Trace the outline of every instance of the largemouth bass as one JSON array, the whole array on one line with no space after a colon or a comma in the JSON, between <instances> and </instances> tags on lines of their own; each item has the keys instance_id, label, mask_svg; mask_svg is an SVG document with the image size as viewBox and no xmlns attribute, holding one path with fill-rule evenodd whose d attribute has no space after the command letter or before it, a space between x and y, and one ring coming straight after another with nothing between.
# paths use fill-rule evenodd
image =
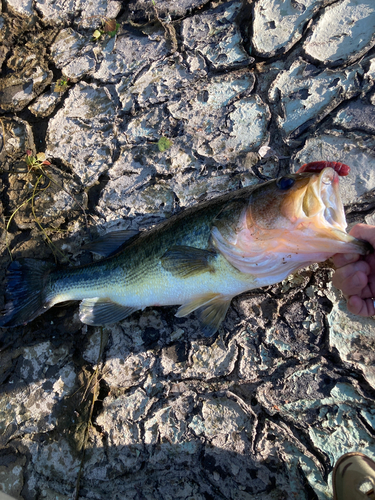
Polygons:
<instances>
[{"instance_id":1,"label":"largemouth bass","mask_svg":"<svg viewBox=\"0 0 375 500\"><path fill-rule=\"evenodd\" d=\"M117 251L108 257L88 265L72 268L57 268L52 264L30 259L12 263L8 268L7 291L10 299L0 320L0 327L10 327L25 324L57 303L73 300L81 300L79 313L81 321L89 325L102 325L118 322L137 310L152 306L165 306L180 305L176 316L182 317L196 311L201 322L203 335L210 336L215 333L224 319L233 297L249 290L282 281L291 273L312 263L324 261L336 253L368 253L370 244L355 239L345 232L346 220L339 192L339 177L334 168L327 168L323 165L311 172L305 167L299 173L282 177L254 187L248 187L229 193L188 209L147 231L134 236Z\"/></svg>"}]
</instances>

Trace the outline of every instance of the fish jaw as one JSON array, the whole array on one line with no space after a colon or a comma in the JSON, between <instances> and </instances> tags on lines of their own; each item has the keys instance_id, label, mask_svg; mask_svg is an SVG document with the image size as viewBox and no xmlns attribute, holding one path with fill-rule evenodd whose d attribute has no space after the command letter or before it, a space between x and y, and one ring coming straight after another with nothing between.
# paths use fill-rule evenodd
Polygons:
<instances>
[{"instance_id":1,"label":"fish jaw","mask_svg":"<svg viewBox=\"0 0 375 500\"><path fill-rule=\"evenodd\" d=\"M313 240L313 246L318 250L329 254L327 258L336 253L357 253L363 255L368 254L371 248L369 244L353 237L346 232L347 225L345 215L344 207L340 196L339 187L339 174L332 168L329 167L322 170L320 174L311 178L302 201L302 207L306 217L296 229Z\"/></svg>"},{"instance_id":2,"label":"fish jaw","mask_svg":"<svg viewBox=\"0 0 375 500\"><path fill-rule=\"evenodd\" d=\"M243 273L252 274L257 280L259 286L279 282L298 269L316 262L323 262L336 253L358 253L363 255L368 253L368 244L358 240L346 233L346 223L344 209L339 192L339 176L332 168L325 168L321 172L305 173L287 176L295 181L289 192L279 192L276 181L268 183L253 193L247 210L243 211L240 220L230 233L222 234L217 226L212 228L212 245L236 268Z\"/></svg>"}]
</instances>

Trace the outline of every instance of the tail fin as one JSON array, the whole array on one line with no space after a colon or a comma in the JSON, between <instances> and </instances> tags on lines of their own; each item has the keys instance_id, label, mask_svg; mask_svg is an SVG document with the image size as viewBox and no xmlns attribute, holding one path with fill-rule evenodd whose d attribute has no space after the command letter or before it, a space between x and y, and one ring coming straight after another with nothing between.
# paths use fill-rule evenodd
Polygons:
<instances>
[{"instance_id":1,"label":"tail fin","mask_svg":"<svg viewBox=\"0 0 375 500\"><path fill-rule=\"evenodd\" d=\"M6 288L6 296L9 300L2 312L3 314L0 318L0 327L12 327L26 324L49 308L49 304L45 299L46 293L45 288L47 276L56 265L46 262L30 259L24 259L21 261L15 261L10 264L7 271Z\"/></svg>"}]
</instances>

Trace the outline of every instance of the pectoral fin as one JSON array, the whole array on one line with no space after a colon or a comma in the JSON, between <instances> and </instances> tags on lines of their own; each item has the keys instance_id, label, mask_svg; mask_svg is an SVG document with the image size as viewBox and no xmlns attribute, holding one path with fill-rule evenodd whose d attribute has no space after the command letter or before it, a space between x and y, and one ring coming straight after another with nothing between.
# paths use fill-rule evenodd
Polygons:
<instances>
[{"instance_id":1,"label":"pectoral fin","mask_svg":"<svg viewBox=\"0 0 375 500\"><path fill-rule=\"evenodd\" d=\"M118 322L122 320L137 310L137 308L124 306L113 302L109 299L97 298L92 298L88 299L84 299L80 304L79 313L80 319L83 323L94 326L101 326L106 324L110 324Z\"/></svg>"},{"instance_id":2,"label":"pectoral fin","mask_svg":"<svg viewBox=\"0 0 375 500\"><path fill-rule=\"evenodd\" d=\"M230 304L232 297L225 296L221 294L205 294L207 295L197 297L188 303L182 305L178 310L175 317L183 317L195 311L202 325L202 332L206 337L210 337L217 331L225 317Z\"/></svg>"},{"instance_id":3,"label":"pectoral fin","mask_svg":"<svg viewBox=\"0 0 375 500\"><path fill-rule=\"evenodd\" d=\"M161 259L161 261L163 268L177 277L186 278L205 272L215 272L212 263L213 259L217 256L216 252L187 246L175 246L168 250Z\"/></svg>"},{"instance_id":4,"label":"pectoral fin","mask_svg":"<svg viewBox=\"0 0 375 500\"><path fill-rule=\"evenodd\" d=\"M101 256L106 257L118 250L133 237L139 233L139 231L133 230L120 230L108 233L102 237L98 238L82 247L83 250L87 250L93 253L97 254Z\"/></svg>"}]
</instances>

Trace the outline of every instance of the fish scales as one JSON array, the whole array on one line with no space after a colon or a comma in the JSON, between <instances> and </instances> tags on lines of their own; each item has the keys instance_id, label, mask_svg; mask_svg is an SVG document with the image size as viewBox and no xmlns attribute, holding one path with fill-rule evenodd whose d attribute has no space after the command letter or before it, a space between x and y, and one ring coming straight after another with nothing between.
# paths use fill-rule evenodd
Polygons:
<instances>
[{"instance_id":1,"label":"fish scales","mask_svg":"<svg viewBox=\"0 0 375 500\"><path fill-rule=\"evenodd\" d=\"M228 194L215 200L202 204L198 211L194 207L183 212L148 231L143 233L118 254L85 267L72 268L56 272L52 275L54 281L49 299L57 302L70 300L74 297L80 299L86 298L88 289L96 288L99 297L111 294L120 304L135 305L136 297L149 297L160 294L162 289L182 286L187 289L184 298L189 294L189 279L182 280L177 278L171 278L170 274L161 265L160 260L168 248L176 246L184 246L205 249L209 249L212 222L229 200L233 202L233 198ZM217 255L215 269L216 277L208 286L206 277L202 278L201 283L192 282L192 286L202 288L202 293L211 291L223 278L219 272L229 272L237 277L242 274ZM245 188L236 194L244 205L253 188ZM169 299L155 300L155 303L174 301L173 293ZM245 281L252 280L247 275Z\"/></svg>"}]
</instances>

